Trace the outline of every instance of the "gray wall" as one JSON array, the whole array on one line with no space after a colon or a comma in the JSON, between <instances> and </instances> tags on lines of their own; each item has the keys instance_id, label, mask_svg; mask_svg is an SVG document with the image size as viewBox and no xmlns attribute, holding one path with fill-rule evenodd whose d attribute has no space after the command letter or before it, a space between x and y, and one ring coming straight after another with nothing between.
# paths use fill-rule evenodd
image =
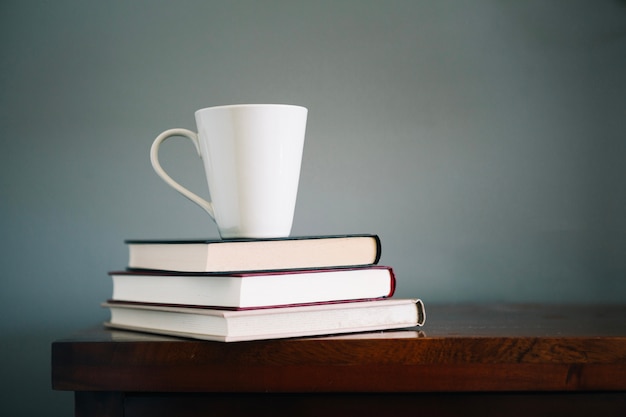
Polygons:
<instances>
[{"instance_id":1,"label":"gray wall","mask_svg":"<svg viewBox=\"0 0 626 417\"><path fill-rule=\"evenodd\" d=\"M1 415L71 415L71 395L49 390L49 341L107 318L99 305L112 291L106 271L126 266L125 238L216 237L217 230L203 211L168 188L151 170L147 153L153 139L160 131L173 127L194 128L193 110L219 104L266 102L301 104L310 109L294 234L377 232L383 241L382 263L396 268L399 296L419 296L427 302L625 302L626 186L626 3L617 0L575 1L39 1L3 0L0 4L0 230L2 234L0 307ZM165 168L195 191L206 187L200 163L189 144L180 140L162 149Z\"/></svg>"}]
</instances>

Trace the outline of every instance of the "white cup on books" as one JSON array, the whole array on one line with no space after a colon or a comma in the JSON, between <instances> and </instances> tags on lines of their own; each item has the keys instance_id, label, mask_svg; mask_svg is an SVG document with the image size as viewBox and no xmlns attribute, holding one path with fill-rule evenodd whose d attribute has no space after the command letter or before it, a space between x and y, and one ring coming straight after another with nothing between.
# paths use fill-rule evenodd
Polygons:
<instances>
[{"instance_id":1,"label":"white cup on books","mask_svg":"<svg viewBox=\"0 0 626 417\"><path fill-rule=\"evenodd\" d=\"M205 210L216 223L222 238L276 238L289 236L293 222L304 142L308 109L300 106L276 104L242 104L205 108L195 112L198 133L185 129L172 129L164 131L154 141L150 152L152 165L157 174L169 185ZM192 141L204 163L211 201L207 201L185 188L170 177L162 168L158 158L159 148L163 141L174 136L186 137Z\"/></svg>"}]
</instances>

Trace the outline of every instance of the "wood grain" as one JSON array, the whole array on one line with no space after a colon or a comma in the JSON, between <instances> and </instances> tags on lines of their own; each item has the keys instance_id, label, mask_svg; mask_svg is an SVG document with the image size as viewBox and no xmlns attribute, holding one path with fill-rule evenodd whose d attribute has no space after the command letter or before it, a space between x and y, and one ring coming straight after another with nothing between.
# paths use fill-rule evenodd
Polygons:
<instances>
[{"instance_id":1,"label":"wood grain","mask_svg":"<svg viewBox=\"0 0 626 417\"><path fill-rule=\"evenodd\" d=\"M427 306L427 323L423 329L342 336L230 343L196 341L136 333L106 330L99 326L52 344L52 383L54 389L81 391L303 393L364 392L394 393L423 392L626 391L626 306L541 306L537 305Z\"/></svg>"}]
</instances>

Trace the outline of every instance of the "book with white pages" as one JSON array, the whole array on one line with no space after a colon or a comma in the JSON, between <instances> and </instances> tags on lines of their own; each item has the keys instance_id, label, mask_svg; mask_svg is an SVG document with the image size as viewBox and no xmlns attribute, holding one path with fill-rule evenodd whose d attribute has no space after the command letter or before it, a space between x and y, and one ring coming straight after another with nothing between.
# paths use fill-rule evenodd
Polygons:
<instances>
[{"instance_id":1,"label":"book with white pages","mask_svg":"<svg viewBox=\"0 0 626 417\"><path fill-rule=\"evenodd\" d=\"M111 318L105 325L112 328L198 339L227 342L314 336L411 328L422 325L425 320L424 304L418 299L391 299L382 300L310 305L234 311L203 308L183 307L116 302L106 302L102 305L110 310Z\"/></svg>"},{"instance_id":2,"label":"book with white pages","mask_svg":"<svg viewBox=\"0 0 626 417\"><path fill-rule=\"evenodd\" d=\"M131 270L111 272L113 287L112 300L118 301L203 306L225 309L247 309L289 305L384 298L390 298L395 293L396 279L392 268L385 266L371 266L367 267L315 269L282 271L264 271L233 273L183 273L159 271Z\"/></svg>"}]
</instances>

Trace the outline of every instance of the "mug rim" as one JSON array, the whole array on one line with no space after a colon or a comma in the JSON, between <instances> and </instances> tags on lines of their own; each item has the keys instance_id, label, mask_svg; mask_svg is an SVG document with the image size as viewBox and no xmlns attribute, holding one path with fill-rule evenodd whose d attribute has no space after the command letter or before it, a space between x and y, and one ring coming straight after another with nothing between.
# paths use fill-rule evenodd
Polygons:
<instances>
[{"instance_id":1,"label":"mug rim","mask_svg":"<svg viewBox=\"0 0 626 417\"><path fill-rule=\"evenodd\" d=\"M257 107L279 107L298 108L307 111L309 110L305 107L300 105L287 104L275 103L277 104L267 103L244 103L242 104L238 104L220 105L207 107L196 110L195 114L202 112L211 110L226 109L242 108Z\"/></svg>"}]
</instances>

